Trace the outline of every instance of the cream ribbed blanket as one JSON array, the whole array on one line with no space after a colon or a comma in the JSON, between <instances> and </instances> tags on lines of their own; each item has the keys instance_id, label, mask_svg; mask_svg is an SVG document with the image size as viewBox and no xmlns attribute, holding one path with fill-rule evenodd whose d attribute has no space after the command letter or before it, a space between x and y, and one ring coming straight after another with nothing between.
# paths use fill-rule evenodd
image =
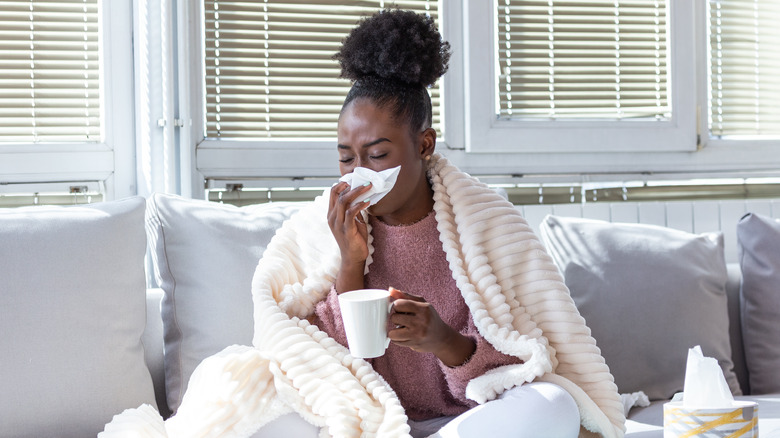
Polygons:
<instances>
[{"instance_id":1,"label":"cream ribbed blanket","mask_svg":"<svg viewBox=\"0 0 780 438\"><path fill-rule=\"evenodd\" d=\"M231 347L204 362L194 373L177 415L164 422L168 437L247 437L261 426L287 412L296 411L311 423L322 427L322 436L345 437L407 437L409 430L404 412L394 392L365 360L350 357L348 350L304 319L328 293L338 272L340 252L326 222L327 192L286 222L274 236L256 270L252 285L255 324L254 347ZM434 193L434 208L442 243L453 275L481 335L499 351L525 360L523 364L500 367L472 380L467 387L466 396L480 403L493 399L504 390L534 380L556 383L571 393L580 408L583 435L593 431L607 438L623 437L625 418L615 383L556 266L519 212L491 189L451 165L445 158L436 153L429 162L429 175ZM133 418L150 416L148 411L130 410L115 418L101 437L122 436L121 431L155 430L138 436L159 437L160 424L148 421L145 429ZM109 434L111 425L116 425L117 434ZM369 236L369 255L373 252Z\"/></svg>"}]
</instances>

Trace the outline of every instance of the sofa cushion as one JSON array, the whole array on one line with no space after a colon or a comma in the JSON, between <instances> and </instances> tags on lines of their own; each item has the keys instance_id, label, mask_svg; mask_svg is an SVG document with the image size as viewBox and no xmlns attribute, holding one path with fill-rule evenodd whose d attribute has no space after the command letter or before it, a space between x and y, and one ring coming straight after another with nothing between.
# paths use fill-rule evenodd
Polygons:
<instances>
[{"instance_id":1,"label":"sofa cushion","mask_svg":"<svg viewBox=\"0 0 780 438\"><path fill-rule=\"evenodd\" d=\"M736 394L742 393L732 368L725 289L727 278L722 235L718 233L697 235L656 226L614 223L584 219L547 216L540 229L543 240L563 275L573 298L596 340L621 392L644 391L651 400L668 399L675 393L682 390L688 349L700 344L704 354L718 359L731 390Z\"/></svg>"},{"instance_id":2,"label":"sofa cushion","mask_svg":"<svg viewBox=\"0 0 780 438\"><path fill-rule=\"evenodd\" d=\"M741 285L742 323L745 353L748 370L751 394L780 393L780 220L774 219L757 214L747 214L739 221L737 228L739 260L743 276Z\"/></svg>"},{"instance_id":3,"label":"sofa cushion","mask_svg":"<svg viewBox=\"0 0 780 438\"><path fill-rule=\"evenodd\" d=\"M147 226L156 279L164 293L162 305L165 345L165 374L168 405L174 413L178 408L192 372L202 360L234 344L251 345L254 327L251 282L258 261L276 230L299 207L299 203L277 203L238 207L212 202L188 199L172 195L154 194L148 199Z\"/></svg>"},{"instance_id":4,"label":"sofa cushion","mask_svg":"<svg viewBox=\"0 0 780 438\"><path fill-rule=\"evenodd\" d=\"M0 209L0 377L0 436L8 437L95 436L114 415L128 408L135 408L144 403L155 405L152 381L145 363L141 339L145 325L146 310L144 260L146 241L144 230L144 199L136 197L123 200L83 206Z\"/></svg>"}]
</instances>

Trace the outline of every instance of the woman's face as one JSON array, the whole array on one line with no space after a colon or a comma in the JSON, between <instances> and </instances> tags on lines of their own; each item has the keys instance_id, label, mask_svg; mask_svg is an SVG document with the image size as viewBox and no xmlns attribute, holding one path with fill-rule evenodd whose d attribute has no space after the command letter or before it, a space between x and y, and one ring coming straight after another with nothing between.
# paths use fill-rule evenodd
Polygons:
<instances>
[{"instance_id":1,"label":"woman's face","mask_svg":"<svg viewBox=\"0 0 780 438\"><path fill-rule=\"evenodd\" d=\"M357 167L364 167L378 172L401 165L400 173L393 189L379 202L368 209L369 213L390 224L413 223L428 214L433 206L432 193L426 175L426 157L434 153L436 133L432 128L419 133L412 133L408 124L400 123L394 120L390 111L375 105L367 99L355 99L343 110L338 123L338 138L339 168L342 175L352 172Z\"/></svg>"}]
</instances>

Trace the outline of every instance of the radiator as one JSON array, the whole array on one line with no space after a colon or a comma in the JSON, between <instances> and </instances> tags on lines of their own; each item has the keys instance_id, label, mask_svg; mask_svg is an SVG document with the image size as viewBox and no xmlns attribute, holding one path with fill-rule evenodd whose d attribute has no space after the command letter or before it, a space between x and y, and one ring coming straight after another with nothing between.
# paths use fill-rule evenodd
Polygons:
<instances>
[{"instance_id":1,"label":"radiator","mask_svg":"<svg viewBox=\"0 0 780 438\"><path fill-rule=\"evenodd\" d=\"M548 214L560 216L589 218L611 222L634 223L657 225L694 233L721 231L724 235L726 263L738 263L737 250L736 225L742 216L749 212L756 213L775 218L780 218L780 199L752 199L747 200L645 202L631 202L535 205L521 205L517 206L537 234L542 220Z\"/></svg>"}]
</instances>

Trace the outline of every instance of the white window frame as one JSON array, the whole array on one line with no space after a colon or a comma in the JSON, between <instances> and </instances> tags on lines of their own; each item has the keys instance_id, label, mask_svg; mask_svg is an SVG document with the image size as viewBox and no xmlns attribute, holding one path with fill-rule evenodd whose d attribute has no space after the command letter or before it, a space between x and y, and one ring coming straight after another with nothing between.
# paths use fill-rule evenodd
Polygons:
<instances>
[{"instance_id":1,"label":"white window frame","mask_svg":"<svg viewBox=\"0 0 780 438\"><path fill-rule=\"evenodd\" d=\"M669 15L669 50L672 69L669 73L671 80L670 100L672 111L671 119L665 121L645 120L581 120L563 119L551 121L513 120L496 118L496 54L495 13L497 0L490 0L490 14L484 13L485 2L467 2L468 11L465 25L470 36L467 53L467 79L469 84L470 98L466 116L467 123L466 151L480 153L533 153L541 151L553 153L664 151L690 151L696 148L694 67L695 35L693 27L689 25L695 15L692 1L671 1Z\"/></svg>"},{"instance_id":2,"label":"white window frame","mask_svg":"<svg viewBox=\"0 0 780 438\"><path fill-rule=\"evenodd\" d=\"M493 14L483 13L495 0L444 0L440 12L442 34L453 46L449 70L444 77L444 118L446 137L437 141L437 149L465 171L478 175L569 175L576 178L586 175L598 176L641 174L645 180L657 175L679 174L681 178L724 173L777 173L780 168L780 142L775 140L711 139L707 128L708 46L707 0L672 0L670 49L673 61L672 82L673 118L665 130L683 139L672 146L658 147L667 144L664 136L654 132L663 122L651 121L650 131L634 127L638 124L629 120L599 124L592 122L572 122L566 133L547 145L540 140L560 130L561 121L549 123L531 122L536 140L523 142L518 149L516 140L529 138L528 128L517 129L517 122L495 121L493 107L495 81L491 75L495 64L491 48ZM201 24L203 19L202 2L189 3L187 23L180 22L179 65L179 84L189 84L179 95L188 97L190 117L184 120L189 143L181 152L193 156L191 170L194 197L203 197L204 179L245 181L257 178L334 177L337 172L334 141L279 140L255 141L204 139L202 76L203 72ZM651 139L643 145L638 144L641 139ZM615 128L605 134L608 124Z\"/></svg>"},{"instance_id":3,"label":"white window frame","mask_svg":"<svg viewBox=\"0 0 780 438\"><path fill-rule=\"evenodd\" d=\"M104 0L101 5L101 49L101 80L102 86L101 127L104 131L104 141L99 143L10 143L0 144L0 182L9 184L4 191L22 192L35 187L40 187L40 183L57 183L51 185L61 187L65 183L94 182L103 187L106 199L118 199L135 194L135 152L134 145L132 26L132 0Z\"/></svg>"},{"instance_id":4,"label":"white window frame","mask_svg":"<svg viewBox=\"0 0 780 438\"><path fill-rule=\"evenodd\" d=\"M622 151L619 146L601 148L594 152L565 152L541 148L534 152L484 152L469 144L469 139L483 141L481 137L475 137L464 122L464 142L444 153L465 171L478 175L506 175L530 177L537 175L558 175L562 178L613 178L617 175L640 175L645 180L673 175L679 178L698 177L703 175L714 176L721 174L765 174L778 175L780 171L780 140L710 138L707 124L708 92L708 31L707 0L672 1L672 5L685 5L687 22L680 23L673 12L672 24L688 27L694 49L689 56L694 62L687 72L673 72L687 78L696 105L688 113L694 117L695 136L698 141L693 149L678 151L660 151L656 150ZM452 84L448 90L464 90L463 105L466 109L463 120L470 121L479 110L475 103L490 93L478 91L480 85L493 84L493 79L483 75L483 81L476 80L467 67L473 70L490 63L484 60L475 62L472 54L487 55L483 45L485 36L475 35L474 28L468 26L469 20L478 19L480 7L487 8L487 2L495 0L467 1L458 0L452 2L470 8L468 14L464 14L461 40L449 35L454 48L463 47L466 54L464 82ZM583 137L576 140L577 144L589 143L602 146L601 140L593 143L594 130L588 130ZM516 131L503 130L508 139L524 138ZM453 126L448 123L448 135L454 131ZM670 45L673 49L678 44L675 39ZM455 7L448 1L447 6ZM614 142L610 137L606 142Z\"/></svg>"},{"instance_id":5,"label":"white window frame","mask_svg":"<svg viewBox=\"0 0 780 438\"><path fill-rule=\"evenodd\" d=\"M707 0L696 0L696 15L701 18L697 31L697 35L704 42L697 45L697 76L700 80L697 85L698 90L700 114L699 131L706 134L701 135L701 150L706 153L706 160L701 167L716 167L726 170L738 170L769 174L773 176L780 176L780 139L774 139L740 136L713 137L709 135L708 119L709 91L709 79L708 63L710 55L708 26L709 28L708 4Z\"/></svg>"},{"instance_id":6,"label":"white window frame","mask_svg":"<svg viewBox=\"0 0 780 438\"><path fill-rule=\"evenodd\" d=\"M237 140L209 139L205 137L205 126L203 78L205 76L203 26L205 13L202 0L191 5L192 17L198 18L188 23L185 39L190 43L188 49L190 79L191 124L190 135L192 143L191 151L195 159L195 172L203 178L216 179L266 177L287 178L302 177L333 176L338 172L335 163L335 141L307 140L303 139ZM203 192L203 187L194 187L192 193Z\"/></svg>"},{"instance_id":7,"label":"white window frame","mask_svg":"<svg viewBox=\"0 0 780 438\"><path fill-rule=\"evenodd\" d=\"M202 179L249 179L259 177L275 178L334 177L338 176L336 141L295 139L285 140L276 139L264 140L226 140L205 138L203 106L203 78L204 74L202 28L204 14L202 1L190 3L190 19L180 33L187 46L178 46L186 50L189 60L186 65L190 77L178 79L188 81L191 127L188 134L191 140L189 151L195 158L192 173L197 176L192 180L200 181L193 189L193 197L203 193ZM451 99L449 94L444 98L447 138L439 140L438 147L447 149L449 137L458 138L459 132L448 133L449 127L462 125L458 121L457 99ZM446 10L450 10L450 0L440 0L440 5L444 4L441 27L446 39L446 29L458 24L460 13L459 9L453 16L448 16ZM458 75L461 70L457 60L450 60L451 72L444 76ZM444 81L444 90L448 88L448 80ZM453 65L458 72L452 73Z\"/></svg>"}]
</instances>

